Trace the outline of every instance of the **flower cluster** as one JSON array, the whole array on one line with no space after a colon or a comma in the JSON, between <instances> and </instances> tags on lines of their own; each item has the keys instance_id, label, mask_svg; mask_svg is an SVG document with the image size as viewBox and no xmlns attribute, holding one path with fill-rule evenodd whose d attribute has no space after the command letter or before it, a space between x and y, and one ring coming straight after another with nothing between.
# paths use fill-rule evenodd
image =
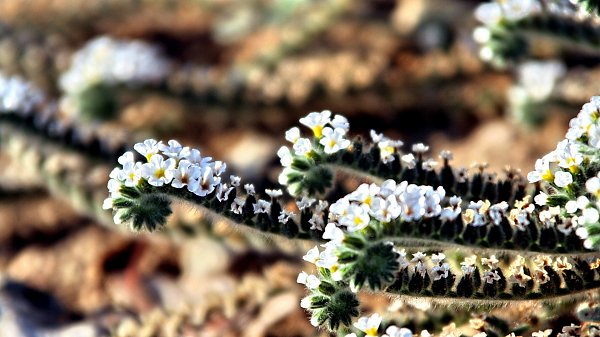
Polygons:
<instances>
[{"instance_id":1,"label":"flower cluster","mask_svg":"<svg viewBox=\"0 0 600 337\"><path fill-rule=\"evenodd\" d=\"M397 219L404 221L418 221L424 217L432 217L439 216L442 211L441 202L445 196L445 191L442 186L435 189L430 186L420 186L413 184L409 184L405 181L398 184L392 179L383 182L380 186L376 184L362 184L353 192L331 205L330 210L330 219L350 232L360 230L368 226L372 218L382 223L388 223Z\"/></svg>"},{"instance_id":2,"label":"flower cluster","mask_svg":"<svg viewBox=\"0 0 600 337\"><path fill-rule=\"evenodd\" d=\"M292 143L292 149L286 146L282 146L277 153L284 168L279 177L279 184L286 185L293 195L298 195L302 190L301 181L311 174L309 169L314 163L315 158L325 155L331 155L349 148L352 143L346 137L349 127L349 122L343 115L335 115L332 119L330 110L325 110L321 112L312 112L300 119L300 123L310 128L313 134L313 139L302 137L299 127L294 127L284 133L286 140ZM314 177L314 181L320 177Z\"/></svg>"},{"instance_id":3,"label":"flower cluster","mask_svg":"<svg viewBox=\"0 0 600 337\"><path fill-rule=\"evenodd\" d=\"M600 205L598 200L600 181L598 177L598 165L600 150L600 97L596 96L583 106L578 115L570 121L569 127L564 140L560 141L555 149L536 161L534 170L527 175L530 183L544 183L547 191L540 192L535 198L535 202L541 206L561 206L564 211L562 215L568 222L569 226L563 229L570 231L575 230L578 236L585 240L584 244L588 248L594 246L597 239L588 236L590 229L598 227ZM551 224L558 211L550 207L540 213L540 220L547 224Z\"/></svg>"},{"instance_id":4,"label":"flower cluster","mask_svg":"<svg viewBox=\"0 0 600 337\"><path fill-rule=\"evenodd\" d=\"M483 46L480 49L480 57L486 61L494 61L498 56L502 57L502 54L513 54L513 49L518 49L520 41L514 40L515 36L511 36L506 27L508 23L515 22L536 13L540 13L543 9L537 0L508 0L504 1L496 0L489 2L480 4L475 11L475 18L484 25L476 28L473 33L474 40ZM498 39L504 39L500 41L495 41Z\"/></svg>"},{"instance_id":5,"label":"flower cluster","mask_svg":"<svg viewBox=\"0 0 600 337\"><path fill-rule=\"evenodd\" d=\"M103 36L92 40L74 55L69 69L61 75L60 82L61 88L70 95L80 92L89 87L101 82L109 84L128 83L138 84L143 83L154 83L166 77L170 68L170 62L162 56L156 47L145 42L139 41L125 41Z\"/></svg>"},{"instance_id":6,"label":"flower cluster","mask_svg":"<svg viewBox=\"0 0 600 337\"><path fill-rule=\"evenodd\" d=\"M134 148L145 160L136 162L134 152L125 152L118 160L120 165L111 172L108 187L111 196L105 200L104 209L111 209L117 206L114 201L122 197L121 186L134 188L139 186L144 182L152 186L160 187L166 184L178 189L184 188L196 195L203 197L216 191L218 199L227 199L227 195L236 187L221 182L221 177L226 169L226 164L220 161L212 161L212 157L203 157L199 150L183 146L175 140L170 140L167 144L153 139L148 139L143 142L135 144ZM123 212L117 211L114 218L116 224L123 222ZM232 185L240 182L234 176L231 180Z\"/></svg>"},{"instance_id":7,"label":"flower cluster","mask_svg":"<svg viewBox=\"0 0 600 337\"><path fill-rule=\"evenodd\" d=\"M45 98L42 92L33 87L30 83L23 81L21 78L13 76L5 76L0 73L0 112L15 112L21 114L28 114L37 106L43 102Z\"/></svg>"}]
</instances>

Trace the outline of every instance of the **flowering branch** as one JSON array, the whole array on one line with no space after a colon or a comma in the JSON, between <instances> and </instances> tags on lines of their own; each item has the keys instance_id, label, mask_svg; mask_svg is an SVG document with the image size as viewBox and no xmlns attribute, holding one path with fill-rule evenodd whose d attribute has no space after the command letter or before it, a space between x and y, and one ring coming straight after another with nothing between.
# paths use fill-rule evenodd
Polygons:
<instances>
[{"instance_id":1,"label":"flowering branch","mask_svg":"<svg viewBox=\"0 0 600 337\"><path fill-rule=\"evenodd\" d=\"M548 4L541 0L510 0L506 1L493 1L479 5L475 12L475 17L485 25L474 29L474 39L481 44L480 54L481 58L498 66L504 66L508 62L521 59L530 52L529 44L541 37L547 37L559 41L562 45L572 46L589 51L597 52L598 26L594 20L582 20L579 8L566 2ZM579 5L590 11L597 7L594 1L579 1Z\"/></svg>"}]
</instances>

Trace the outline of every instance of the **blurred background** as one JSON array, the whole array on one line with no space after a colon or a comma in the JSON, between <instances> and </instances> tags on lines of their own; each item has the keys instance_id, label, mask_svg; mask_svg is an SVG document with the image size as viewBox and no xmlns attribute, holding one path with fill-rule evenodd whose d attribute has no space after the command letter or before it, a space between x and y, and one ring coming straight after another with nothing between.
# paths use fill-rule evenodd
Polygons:
<instances>
[{"instance_id":1,"label":"blurred background","mask_svg":"<svg viewBox=\"0 0 600 337\"><path fill-rule=\"evenodd\" d=\"M309 112L328 109L349 119L352 135L368 136L371 128L405 142L405 148L418 141L430 144L433 158L443 149L454 151L455 167L489 163L490 170L502 175L508 166L528 172L536 159L553 148L563 136L570 120L598 89L597 53L568 49L552 39L537 42L531 58L496 68L482 61L473 30L480 25L472 13L482 0L109 0L1 0L0 5L0 72L4 77L17 76L31 84L39 95L30 128L0 120L0 336L327 336L311 326L299 302L305 291L296 282L297 272L311 268L301 263L306 244L289 242L231 228L186 205L177 205L166 231L153 234L132 234L113 224L111 214L101 209L109 173L122 150L145 138L172 139L202 149L202 153L227 162L230 168L259 189L275 187L280 166L275 152L284 142L283 133ZM365 310L396 312L410 327L448 324L454 318L447 311L396 302L383 296L364 295ZM75 142L77 146L56 146L43 137Z\"/></svg>"}]
</instances>

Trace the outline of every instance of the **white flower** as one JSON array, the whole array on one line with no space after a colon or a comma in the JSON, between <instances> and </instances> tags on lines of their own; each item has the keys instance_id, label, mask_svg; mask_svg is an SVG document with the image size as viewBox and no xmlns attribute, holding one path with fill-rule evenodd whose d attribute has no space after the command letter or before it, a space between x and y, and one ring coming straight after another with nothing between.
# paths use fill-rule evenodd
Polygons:
<instances>
[{"instance_id":1,"label":"white flower","mask_svg":"<svg viewBox=\"0 0 600 337\"><path fill-rule=\"evenodd\" d=\"M216 161L209 164L213 171L213 174L218 177L223 173L226 171L227 164L224 162L220 161Z\"/></svg>"},{"instance_id":2,"label":"white flower","mask_svg":"<svg viewBox=\"0 0 600 337\"><path fill-rule=\"evenodd\" d=\"M245 190L248 195L254 195L255 193L255 188L253 184L245 184L244 187Z\"/></svg>"},{"instance_id":3,"label":"white flower","mask_svg":"<svg viewBox=\"0 0 600 337\"><path fill-rule=\"evenodd\" d=\"M421 252L416 252L418 253L413 254L412 253L413 257L410 262L415 263L419 262L422 263L424 262L424 258L426 257L426 254Z\"/></svg>"},{"instance_id":4,"label":"white flower","mask_svg":"<svg viewBox=\"0 0 600 337\"><path fill-rule=\"evenodd\" d=\"M434 281L439 280L442 278L447 278L449 274L450 265L448 263L444 263L441 265L437 265L432 267L432 272Z\"/></svg>"},{"instance_id":5,"label":"white flower","mask_svg":"<svg viewBox=\"0 0 600 337\"><path fill-rule=\"evenodd\" d=\"M166 173L166 172L175 168L176 162L174 159L170 158L166 160L160 155L152 155L149 162L142 165L141 169L141 173L142 177L146 179L150 185L157 186L163 186L164 184L168 184L170 180Z\"/></svg>"},{"instance_id":6,"label":"white flower","mask_svg":"<svg viewBox=\"0 0 600 337\"><path fill-rule=\"evenodd\" d=\"M199 167L186 160L181 160L177 168L166 172L167 178L171 180L171 186L178 188L181 188L188 185L190 181L194 180L198 180L201 172ZM194 190L189 190L192 192Z\"/></svg>"},{"instance_id":7,"label":"white flower","mask_svg":"<svg viewBox=\"0 0 600 337\"><path fill-rule=\"evenodd\" d=\"M349 125L348 119L341 115L335 115L333 119L332 119L330 123L333 128L337 129L337 128L341 129L346 133L349 129L350 123Z\"/></svg>"},{"instance_id":8,"label":"white flower","mask_svg":"<svg viewBox=\"0 0 600 337\"><path fill-rule=\"evenodd\" d=\"M295 143L300 137L300 131L298 127L293 127L285 132L285 139L290 142L293 143Z\"/></svg>"},{"instance_id":9,"label":"white flower","mask_svg":"<svg viewBox=\"0 0 600 337\"><path fill-rule=\"evenodd\" d=\"M488 271L484 274L483 278L487 284L492 284L496 281L500 280L501 278L497 272L495 271Z\"/></svg>"},{"instance_id":10,"label":"white flower","mask_svg":"<svg viewBox=\"0 0 600 337\"><path fill-rule=\"evenodd\" d=\"M316 199L310 198L304 195L300 201L297 201L297 206L302 212L302 210L310 208L316 201Z\"/></svg>"},{"instance_id":11,"label":"white flower","mask_svg":"<svg viewBox=\"0 0 600 337\"><path fill-rule=\"evenodd\" d=\"M311 225L310 229L313 230L323 230L323 227L325 223L324 221L323 214L321 213L315 212L312 216L308 221Z\"/></svg>"},{"instance_id":12,"label":"white flower","mask_svg":"<svg viewBox=\"0 0 600 337\"><path fill-rule=\"evenodd\" d=\"M322 131L326 124L330 123L330 119L331 113L329 110L325 110L321 112L310 112L307 116L300 119L300 123L306 126L310 127L313 132L315 137L320 138L322 135Z\"/></svg>"},{"instance_id":13,"label":"white flower","mask_svg":"<svg viewBox=\"0 0 600 337\"><path fill-rule=\"evenodd\" d=\"M296 155L301 156L305 156L312 151L312 146L310 140L306 138L299 138L293 146L294 151Z\"/></svg>"},{"instance_id":14,"label":"white flower","mask_svg":"<svg viewBox=\"0 0 600 337\"><path fill-rule=\"evenodd\" d=\"M351 204L348 208L347 214L340 219L340 224L346 226L349 232L354 232L362 229L368 226L370 219L368 212L368 208L361 205Z\"/></svg>"},{"instance_id":15,"label":"white flower","mask_svg":"<svg viewBox=\"0 0 600 337\"><path fill-rule=\"evenodd\" d=\"M503 10L503 14L508 20L515 21L523 18L529 15L538 9L538 5L535 0L504 0L500 2Z\"/></svg>"},{"instance_id":16,"label":"white flower","mask_svg":"<svg viewBox=\"0 0 600 337\"><path fill-rule=\"evenodd\" d=\"M581 220L583 217L583 223L588 224L593 224L597 223L600 217L600 215L597 209L592 207L590 207L582 210L582 214L580 218Z\"/></svg>"},{"instance_id":17,"label":"white flower","mask_svg":"<svg viewBox=\"0 0 600 337\"><path fill-rule=\"evenodd\" d=\"M337 152L340 150L345 149L349 147L351 143L349 140L344 138L345 132L343 129L339 128L333 129L327 127L322 130L323 137L319 140L320 144L324 146L324 152L328 154L332 154Z\"/></svg>"},{"instance_id":18,"label":"white flower","mask_svg":"<svg viewBox=\"0 0 600 337\"><path fill-rule=\"evenodd\" d=\"M386 329L386 333L381 337L411 337L414 335L413 334L411 330L406 328L399 328L395 325L391 325Z\"/></svg>"},{"instance_id":19,"label":"white flower","mask_svg":"<svg viewBox=\"0 0 600 337\"><path fill-rule=\"evenodd\" d=\"M212 157L202 157L200 151L196 149L191 149L188 155L185 159L186 159L193 164L194 164L201 167L207 165L209 165L212 159Z\"/></svg>"},{"instance_id":20,"label":"white flower","mask_svg":"<svg viewBox=\"0 0 600 337\"><path fill-rule=\"evenodd\" d=\"M134 149L139 153L146 157L147 161L150 161L151 157L156 154L160 151L160 147L162 144L162 142L157 142L156 140L152 139L148 139L143 141L143 143L137 143L134 145Z\"/></svg>"},{"instance_id":21,"label":"white flower","mask_svg":"<svg viewBox=\"0 0 600 337\"><path fill-rule=\"evenodd\" d=\"M540 181L540 180L551 181L554 179L554 175L550 168L550 158L554 153L547 155L540 159L537 159L535 165L535 171L529 172L527 176L529 183L534 183Z\"/></svg>"},{"instance_id":22,"label":"white flower","mask_svg":"<svg viewBox=\"0 0 600 337\"><path fill-rule=\"evenodd\" d=\"M283 210L280 213L279 217L278 215L278 221L283 224L287 223L289 219L293 216L294 216L294 213Z\"/></svg>"},{"instance_id":23,"label":"white flower","mask_svg":"<svg viewBox=\"0 0 600 337\"><path fill-rule=\"evenodd\" d=\"M495 255L491 255L490 258L481 258L481 263L486 266L491 270L497 269L499 262Z\"/></svg>"},{"instance_id":24,"label":"white flower","mask_svg":"<svg viewBox=\"0 0 600 337\"><path fill-rule=\"evenodd\" d=\"M547 329L543 331L539 330L538 332L534 332L532 333L532 337L548 337L552 333L552 329Z\"/></svg>"},{"instance_id":25,"label":"white flower","mask_svg":"<svg viewBox=\"0 0 600 337\"><path fill-rule=\"evenodd\" d=\"M270 212L271 204L270 202L260 199L253 205L254 214L264 213L268 214Z\"/></svg>"},{"instance_id":26,"label":"white flower","mask_svg":"<svg viewBox=\"0 0 600 337\"><path fill-rule=\"evenodd\" d=\"M565 209L568 213L572 214L578 211L577 202L574 200L569 200L565 205Z\"/></svg>"},{"instance_id":27,"label":"white flower","mask_svg":"<svg viewBox=\"0 0 600 337\"><path fill-rule=\"evenodd\" d=\"M293 161L293 157L291 152L289 148L285 146L281 146L277 152L278 157L280 158L280 162L283 167L290 167Z\"/></svg>"},{"instance_id":28,"label":"white flower","mask_svg":"<svg viewBox=\"0 0 600 337\"><path fill-rule=\"evenodd\" d=\"M229 198L229 194L234 188L235 187L231 187L226 184L221 184L217 186L216 196L217 200L221 202L227 201Z\"/></svg>"},{"instance_id":29,"label":"white flower","mask_svg":"<svg viewBox=\"0 0 600 337\"><path fill-rule=\"evenodd\" d=\"M113 207L113 198L112 198L109 197L104 199L102 208L105 210L111 210Z\"/></svg>"},{"instance_id":30,"label":"white flower","mask_svg":"<svg viewBox=\"0 0 600 337\"><path fill-rule=\"evenodd\" d=\"M311 274L307 274L307 273L303 271L298 275L297 279L297 283L305 285L308 289L314 289L318 288L321 282L319 278L316 276Z\"/></svg>"},{"instance_id":31,"label":"white flower","mask_svg":"<svg viewBox=\"0 0 600 337\"><path fill-rule=\"evenodd\" d=\"M188 180L188 190L199 196L205 196L213 192L218 184L220 184L221 178L214 176L212 168L208 166L200 167L200 173L198 179Z\"/></svg>"},{"instance_id":32,"label":"white flower","mask_svg":"<svg viewBox=\"0 0 600 337\"><path fill-rule=\"evenodd\" d=\"M401 161L403 165L405 165L408 169L412 169L415 168L416 164L416 160L415 156L411 153L404 155L401 157Z\"/></svg>"},{"instance_id":33,"label":"white flower","mask_svg":"<svg viewBox=\"0 0 600 337\"><path fill-rule=\"evenodd\" d=\"M402 207L398 204L397 199L394 195L391 195L385 199L377 197L373 199L371 207L371 211L375 218L381 222L388 223L393 220L397 219L400 215L402 211Z\"/></svg>"},{"instance_id":34,"label":"white flower","mask_svg":"<svg viewBox=\"0 0 600 337\"><path fill-rule=\"evenodd\" d=\"M372 202L374 197L379 193L380 187L375 184L361 184L356 190L351 193L348 197L350 201L356 201L361 203L367 206L370 206Z\"/></svg>"},{"instance_id":35,"label":"white flower","mask_svg":"<svg viewBox=\"0 0 600 337\"><path fill-rule=\"evenodd\" d=\"M318 261L320 253L318 248L319 247L315 246L306 253L303 257L304 260L314 264Z\"/></svg>"},{"instance_id":36,"label":"white flower","mask_svg":"<svg viewBox=\"0 0 600 337\"><path fill-rule=\"evenodd\" d=\"M170 158L173 158L177 160L188 157L191 153L190 147L183 147L180 143L175 140L169 140L167 145L159 144L159 150L165 155Z\"/></svg>"},{"instance_id":37,"label":"white flower","mask_svg":"<svg viewBox=\"0 0 600 337\"><path fill-rule=\"evenodd\" d=\"M234 175L230 175L230 182L231 186L237 187L240 186L241 178L238 176Z\"/></svg>"},{"instance_id":38,"label":"white flower","mask_svg":"<svg viewBox=\"0 0 600 337\"><path fill-rule=\"evenodd\" d=\"M542 206L546 205L548 197L547 193L541 192L539 194L534 197L534 200L537 205Z\"/></svg>"},{"instance_id":39,"label":"white flower","mask_svg":"<svg viewBox=\"0 0 600 337\"><path fill-rule=\"evenodd\" d=\"M353 325L358 329L365 332L366 336L372 337L373 336L377 336L377 331L382 320L382 317L378 313L374 313L369 317L362 317Z\"/></svg>"},{"instance_id":40,"label":"white flower","mask_svg":"<svg viewBox=\"0 0 600 337\"><path fill-rule=\"evenodd\" d=\"M600 196L600 178L596 176L591 178L586 181L586 191L596 196Z\"/></svg>"},{"instance_id":41,"label":"white flower","mask_svg":"<svg viewBox=\"0 0 600 337\"><path fill-rule=\"evenodd\" d=\"M479 5L476 9L474 13L477 20L481 22L487 26L492 26L497 24L502 18L502 9L498 3L494 2L488 2Z\"/></svg>"},{"instance_id":42,"label":"white flower","mask_svg":"<svg viewBox=\"0 0 600 337\"><path fill-rule=\"evenodd\" d=\"M412 150L413 152L418 154L422 154L428 151L430 147L422 143L412 144Z\"/></svg>"},{"instance_id":43,"label":"white flower","mask_svg":"<svg viewBox=\"0 0 600 337\"><path fill-rule=\"evenodd\" d=\"M327 246L325 250L319 254L319 258L316 262L315 265L318 267L329 269L335 269L337 266L338 259L336 254L335 251L335 246Z\"/></svg>"},{"instance_id":44,"label":"white flower","mask_svg":"<svg viewBox=\"0 0 600 337\"><path fill-rule=\"evenodd\" d=\"M335 223L328 223L325 228L322 238L336 243L340 243L343 241L344 237L344 233L340 228L335 225Z\"/></svg>"},{"instance_id":45,"label":"white flower","mask_svg":"<svg viewBox=\"0 0 600 337\"><path fill-rule=\"evenodd\" d=\"M558 187L562 187L563 188L573 183L573 178L571 174L571 173L563 171L557 171L555 174L554 182Z\"/></svg>"},{"instance_id":46,"label":"white flower","mask_svg":"<svg viewBox=\"0 0 600 337\"><path fill-rule=\"evenodd\" d=\"M280 189L265 189L265 193L270 196L270 197L274 199L277 198L281 197L283 194L282 190Z\"/></svg>"},{"instance_id":47,"label":"white flower","mask_svg":"<svg viewBox=\"0 0 600 337\"><path fill-rule=\"evenodd\" d=\"M124 185L129 187L138 186L139 182L142 177L142 163L140 162L135 163L131 162L124 165L123 169L119 171L118 178L123 181ZM170 173L169 169L166 173Z\"/></svg>"},{"instance_id":48,"label":"white flower","mask_svg":"<svg viewBox=\"0 0 600 337\"><path fill-rule=\"evenodd\" d=\"M244 203L245 205L245 199L240 197L236 197L233 202L231 206L231 208L232 212L239 215L242 214Z\"/></svg>"},{"instance_id":49,"label":"white flower","mask_svg":"<svg viewBox=\"0 0 600 337\"><path fill-rule=\"evenodd\" d=\"M441 253L436 254L432 254L432 256L431 258L434 264L440 264L445 258L446 257L445 254L440 252Z\"/></svg>"}]
</instances>

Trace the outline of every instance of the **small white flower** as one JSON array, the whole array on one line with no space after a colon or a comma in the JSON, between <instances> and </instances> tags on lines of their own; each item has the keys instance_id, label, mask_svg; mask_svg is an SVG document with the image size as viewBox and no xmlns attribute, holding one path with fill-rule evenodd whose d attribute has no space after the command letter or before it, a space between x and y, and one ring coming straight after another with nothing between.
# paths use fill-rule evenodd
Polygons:
<instances>
[{"instance_id":1,"label":"small white flower","mask_svg":"<svg viewBox=\"0 0 600 337\"><path fill-rule=\"evenodd\" d=\"M199 179L200 173L200 168L186 160L181 160L177 168L166 172L167 178L171 180L171 186L178 188L183 188L181 187L187 186L190 181Z\"/></svg>"},{"instance_id":2,"label":"small white flower","mask_svg":"<svg viewBox=\"0 0 600 337\"><path fill-rule=\"evenodd\" d=\"M600 196L600 178L598 177L592 177L586 181L586 191L596 196Z\"/></svg>"},{"instance_id":3,"label":"small white flower","mask_svg":"<svg viewBox=\"0 0 600 337\"><path fill-rule=\"evenodd\" d=\"M580 219L583 218L583 223L588 224L593 224L597 223L600 217L600 215L597 209L592 207L587 208L583 209Z\"/></svg>"},{"instance_id":4,"label":"small white flower","mask_svg":"<svg viewBox=\"0 0 600 337\"><path fill-rule=\"evenodd\" d=\"M264 213L268 214L270 212L271 204L270 202L260 199L253 205L254 214Z\"/></svg>"},{"instance_id":5,"label":"small white flower","mask_svg":"<svg viewBox=\"0 0 600 337\"><path fill-rule=\"evenodd\" d=\"M202 197L207 195L213 192L218 184L220 184L221 178L214 176L212 168L208 166L200 167L200 173L198 179L188 180L188 189L197 195Z\"/></svg>"},{"instance_id":6,"label":"small white flower","mask_svg":"<svg viewBox=\"0 0 600 337\"><path fill-rule=\"evenodd\" d=\"M495 271L488 271L484 274L483 278L487 284L492 284L496 281L500 280L501 278L497 272Z\"/></svg>"},{"instance_id":7,"label":"small white flower","mask_svg":"<svg viewBox=\"0 0 600 337\"><path fill-rule=\"evenodd\" d=\"M558 187L562 187L562 188L566 187L572 183L573 183L573 178L571 174L571 173L563 171L557 171L555 174L554 182Z\"/></svg>"},{"instance_id":8,"label":"small white flower","mask_svg":"<svg viewBox=\"0 0 600 337\"><path fill-rule=\"evenodd\" d=\"M406 328L399 328L395 325L391 325L386 329L386 333L381 337L411 337L414 335L413 334L411 330Z\"/></svg>"},{"instance_id":9,"label":"small white flower","mask_svg":"<svg viewBox=\"0 0 600 337\"><path fill-rule=\"evenodd\" d=\"M303 260L307 261L311 263L315 264L319 258L320 253L318 248L319 247L315 246L307 252L308 253L303 256Z\"/></svg>"},{"instance_id":10,"label":"small white flower","mask_svg":"<svg viewBox=\"0 0 600 337\"><path fill-rule=\"evenodd\" d=\"M169 140L167 145L163 144L159 144L159 149L166 157L173 158L177 160L186 157L190 155L190 147L183 147L180 143L175 140Z\"/></svg>"},{"instance_id":11,"label":"small white flower","mask_svg":"<svg viewBox=\"0 0 600 337\"><path fill-rule=\"evenodd\" d=\"M349 129L350 124L349 123L346 117L345 117L341 115L335 115L333 119L332 119L330 123L333 128L337 128L341 129L346 133Z\"/></svg>"},{"instance_id":12,"label":"small white flower","mask_svg":"<svg viewBox=\"0 0 600 337\"><path fill-rule=\"evenodd\" d=\"M576 212L577 212L578 208L577 203L575 200L569 200L565 205L565 209L568 213L572 214Z\"/></svg>"},{"instance_id":13,"label":"small white flower","mask_svg":"<svg viewBox=\"0 0 600 337\"><path fill-rule=\"evenodd\" d=\"M240 215L242 214L244 205L245 203L245 199L240 197L236 197L233 202L231 206L231 209L233 213Z\"/></svg>"},{"instance_id":14,"label":"small white flower","mask_svg":"<svg viewBox=\"0 0 600 337\"><path fill-rule=\"evenodd\" d=\"M234 191L234 187L231 187L226 184L219 184L217 188L216 197L218 201L223 202L229 199L229 194L233 189Z\"/></svg>"},{"instance_id":15,"label":"small white flower","mask_svg":"<svg viewBox=\"0 0 600 337\"><path fill-rule=\"evenodd\" d=\"M277 198L281 197L283 194L282 190L280 189L265 189L265 193L270 196L270 197L274 199Z\"/></svg>"},{"instance_id":16,"label":"small white flower","mask_svg":"<svg viewBox=\"0 0 600 337\"><path fill-rule=\"evenodd\" d=\"M343 129L339 128L333 129L327 127L322 130L322 137L319 142L324 146L324 152L328 154L332 154L349 147L351 143L349 140L344 138L345 132Z\"/></svg>"},{"instance_id":17,"label":"small white flower","mask_svg":"<svg viewBox=\"0 0 600 337\"><path fill-rule=\"evenodd\" d=\"M196 149L191 149L188 155L185 159L186 159L193 164L198 165L196 166L202 167L206 165L209 165L212 159L212 157L202 157L200 151Z\"/></svg>"},{"instance_id":18,"label":"small white flower","mask_svg":"<svg viewBox=\"0 0 600 337\"><path fill-rule=\"evenodd\" d=\"M546 205L548 197L547 193L541 192L539 194L534 197L534 201L537 205L542 206Z\"/></svg>"},{"instance_id":19,"label":"small white flower","mask_svg":"<svg viewBox=\"0 0 600 337\"><path fill-rule=\"evenodd\" d=\"M502 13L502 9L498 3L494 2L488 2L479 5L476 9L474 14L477 20L481 22L487 26L492 26L498 23L503 17Z\"/></svg>"},{"instance_id":20,"label":"small white flower","mask_svg":"<svg viewBox=\"0 0 600 337\"><path fill-rule=\"evenodd\" d=\"M330 121L331 112L329 110L325 110L321 112L310 112L307 116L300 119L300 123L304 125L309 127L313 132L315 137L320 138L322 135L322 130Z\"/></svg>"},{"instance_id":21,"label":"small white flower","mask_svg":"<svg viewBox=\"0 0 600 337\"><path fill-rule=\"evenodd\" d=\"M297 206L301 211L310 208L316 201L316 199L310 198L304 195L300 201L297 201Z\"/></svg>"},{"instance_id":22,"label":"small white flower","mask_svg":"<svg viewBox=\"0 0 600 337\"><path fill-rule=\"evenodd\" d=\"M143 178L147 179L148 183L154 186L162 186L170 182L169 175L167 175L167 171L175 169L176 162L174 159L170 158L166 160L160 155L152 155L149 162L142 165L141 170L141 174Z\"/></svg>"},{"instance_id":23,"label":"small white flower","mask_svg":"<svg viewBox=\"0 0 600 337\"><path fill-rule=\"evenodd\" d=\"M157 142L156 140L152 139L148 139L146 140L145 140L141 143L137 143L134 145L134 149L139 153L146 157L147 161L150 161L151 157L156 154L159 153L162 142Z\"/></svg>"},{"instance_id":24,"label":"small white flower","mask_svg":"<svg viewBox=\"0 0 600 337\"><path fill-rule=\"evenodd\" d=\"M278 221L283 224L287 223L290 218L294 216L294 213L283 210L280 213L279 217L278 215Z\"/></svg>"},{"instance_id":25,"label":"small white flower","mask_svg":"<svg viewBox=\"0 0 600 337\"><path fill-rule=\"evenodd\" d=\"M305 285L308 289L317 289L321 283L320 279L316 276L311 274L307 274L307 273L303 271L298 275L297 279L297 283Z\"/></svg>"},{"instance_id":26,"label":"small white flower","mask_svg":"<svg viewBox=\"0 0 600 337\"><path fill-rule=\"evenodd\" d=\"M377 332L380 324L381 324L382 318L378 313L374 313L369 317L362 317L353 325L358 329L365 332L366 336L372 337L377 336Z\"/></svg>"},{"instance_id":27,"label":"small white flower","mask_svg":"<svg viewBox=\"0 0 600 337\"><path fill-rule=\"evenodd\" d=\"M491 270L497 269L499 262L495 255L491 255L490 258L481 258L481 263L486 266Z\"/></svg>"},{"instance_id":28,"label":"small white flower","mask_svg":"<svg viewBox=\"0 0 600 337\"><path fill-rule=\"evenodd\" d=\"M449 274L450 265L447 263L442 263L444 264L433 266L432 268L432 272L434 281L439 280L443 278L447 278Z\"/></svg>"},{"instance_id":29,"label":"small white flower","mask_svg":"<svg viewBox=\"0 0 600 337\"><path fill-rule=\"evenodd\" d=\"M340 228L335 225L335 223L328 223L325 228L322 238L327 240L331 240L333 242L340 243L343 241L344 237L344 233Z\"/></svg>"},{"instance_id":30,"label":"small white flower","mask_svg":"<svg viewBox=\"0 0 600 337\"><path fill-rule=\"evenodd\" d=\"M440 264L445 258L446 257L444 253L440 253L436 254L433 254L431 258L434 264Z\"/></svg>"},{"instance_id":31,"label":"small white flower","mask_svg":"<svg viewBox=\"0 0 600 337\"><path fill-rule=\"evenodd\" d=\"M547 329L543 331L541 330L537 331L539 332L534 332L532 333L532 337L548 337L552 333L552 329Z\"/></svg>"},{"instance_id":32,"label":"small white flower","mask_svg":"<svg viewBox=\"0 0 600 337\"><path fill-rule=\"evenodd\" d=\"M299 138L293 146L294 151L296 155L301 156L305 156L312 151L312 146L310 140L306 138Z\"/></svg>"},{"instance_id":33,"label":"small white flower","mask_svg":"<svg viewBox=\"0 0 600 337\"><path fill-rule=\"evenodd\" d=\"M237 187L240 186L241 178L238 176L234 175L230 175L230 182L231 186Z\"/></svg>"},{"instance_id":34,"label":"small white flower","mask_svg":"<svg viewBox=\"0 0 600 337\"><path fill-rule=\"evenodd\" d=\"M285 139L290 142L293 143L294 143L301 137L299 128L297 127L293 127L285 132Z\"/></svg>"},{"instance_id":35,"label":"small white flower","mask_svg":"<svg viewBox=\"0 0 600 337\"><path fill-rule=\"evenodd\" d=\"M253 184L245 184L244 187L245 190L248 195L254 195L255 193L255 188Z\"/></svg>"},{"instance_id":36,"label":"small white flower","mask_svg":"<svg viewBox=\"0 0 600 337\"><path fill-rule=\"evenodd\" d=\"M416 160L415 156L411 153L404 155L401 157L401 161L403 165L407 167L408 169L412 169L416 167Z\"/></svg>"},{"instance_id":37,"label":"small white flower","mask_svg":"<svg viewBox=\"0 0 600 337\"><path fill-rule=\"evenodd\" d=\"M293 161L293 157L291 152L289 148L285 146L282 146L277 152L278 157L280 158L280 162L283 167L290 167Z\"/></svg>"},{"instance_id":38,"label":"small white flower","mask_svg":"<svg viewBox=\"0 0 600 337\"><path fill-rule=\"evenodd\" d=\"M354 204L350 204L348 209L347 214L340 219L340 224L346 226L348 231L352 232L360 230L368 226L370 219L368 212L368 208L364 206Z\"/></svg>"},{"instance_id":39,"label":"small white flower","mask_svg":"<svg viewBox=\"0 0 600 337\"><path fill-rule=\"evenodd\" d=\"M426 256L426 254L421 252L416 252L418 253L412 254L413 256L412 260L409 262L415 263L419 262L423 263Z\"/></svg>"},{"instance_id":40,"label":"small white flower","mask_svg":"<svg viewBox=\"0 0 600 337\"><path fill-rule=\"evenodd\" d=\"M429 149L429 146L428 146L423 143L412 144L412 150L413 152L418 154L422 154L426 153Z\"/></svg>"}]
</instances>

